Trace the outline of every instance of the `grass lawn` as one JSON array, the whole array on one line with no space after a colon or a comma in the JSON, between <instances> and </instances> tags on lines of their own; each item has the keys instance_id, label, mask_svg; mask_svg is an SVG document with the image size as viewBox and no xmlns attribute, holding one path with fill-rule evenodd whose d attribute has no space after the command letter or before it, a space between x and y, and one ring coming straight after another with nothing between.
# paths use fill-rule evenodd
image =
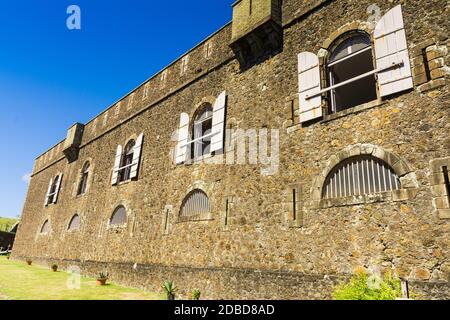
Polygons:
<instances>
[{"instance_id":1,"label":"grass lawn","mask_svg":"<svg viewBox=\"0 0 450 320\"><path fill-rule=\"evenodd\" d=\"M135 289L126 288L112 284L104 286L97 286L95 279L81 277L80 289L68 289L67 282L71 275L63 271L53 272L50 268L33 265L29 266L24 262L19 262L5 259L7 257L0 257L0 300L155 300L162 299L162 294L150 293Z\"/></svg>"}]
</instances>

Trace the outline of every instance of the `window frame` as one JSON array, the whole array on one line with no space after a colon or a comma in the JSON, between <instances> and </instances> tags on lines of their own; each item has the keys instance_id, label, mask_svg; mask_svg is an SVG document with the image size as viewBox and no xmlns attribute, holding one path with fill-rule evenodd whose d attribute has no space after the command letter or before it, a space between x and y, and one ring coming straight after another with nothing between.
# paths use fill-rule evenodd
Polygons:
<instances>
[{"instance_id":1,"label":"window frame","mask_svg":"<svg viewBox=\"0 0 450 320\"><path fill-rule=\"evenodd\" d=\"M67 229L67 233L68 232L72 233L80 231L81 227L81 216L77 213L75 213L71 218L68 225ZM78 228L74 229L71 229L72 224L74 220L77 216L79 220Z\"/></svg>"},{"instance_id":2,"label":"window frame","mask_svg":"<svg viewBox=\"0 0 450 320\"><path fill-rule=\"evenodd\" d=\"M396 191L401 189L401 183L400 178L393 168L386 162L371 155L360 155L346 158L340 162L330 171L325 180L322 189L321 200L336 200L354 197L365 197L376 196L383 193Z\"/></svg>"},{"instance_id":3,"label":"window frame","mask_svg":"<svg viewBox=\"0 0 450 320\"><path fill-rule=\"evenodd\" d=\"M58 188L58 184L61 178L61 177L60 173L53 178L52 185L50 189L50 193L47 196L48 205L46 206L54 204L54 198L58 193L59 192Z\"/></svg>"},{"instance_id":4,"label":"window frame","mask_svg":"<svg viewBox=\"0 0 450 320\"><path fill-rule=\"evenodd\" d=\"M109 217L108 222L108 227L111 228L126 228L128 221L128 214L126 206L125 206L121 204L117 206L116 206L112 213ZM112 223L113 217L117 214L120 209L123 209L124 211L125 216L124 217L124 222L119 224L115 223Z\"/></svg>"},{"instance_id":5,"label":"window frame","mask_svg":"<svg viewBox=\"0 0 450 320\"><path fill-rule=\"evenodd\" d=\"M194 162L198 162L203 160L212 156L212 151L205 153L203 145L206 143L209 148L211 147L211 139L213 135L214 135L212 131L213 125L214 105L209 102L203 102L197 109L194 114L190 128L189 137L189 146L188 150L189 160ZM201 131L201 135L196 138L196 130L200 125L202 126ZM205 129L204 130L203 126L205 122L210 122L210 127ZM201 154L197 154L196 148L201 147ZM200 119L204 114L210 112L210 115L207 115L204 119ZM205 141L204 139L209 139Z\"/></svg>"},{"instance_id":6,"label":"window frame","mask_svg":"<svg viewBox=\"0 0 450 320\"><path fill-rule=\"evenodd\" d=\"M91 165L90 161L86 161L83 166L81 171L80 178L77 190L77 197L80 197L86 194L88 190L89 179L91 171Z\"/></svg>"},{"instance_id":7,"label":"window frame","mask_svg":"<svg viewBox=\"0 0 450 320\"><path fill-rule=\"evenodd\" d=\"M136 140L134 139L130 139L126 144L124 149L123 152L119 168L117 169L118 175L118 181L117 179L118 184L122 184L131 181L131 169L134 164L133 161L135 150L136 144ZM129 148L128 152L127 148Z\"/></svg>"},{"instance_id":8,"label":"window frame","mask_svg":"<svg viewBox=\"0 0 450 320\"><path fill-rule=\"evenodd\" d=\"M39 229L39 235L41 236L45 236L49 234L51 230L50 219L46 219L41 225ZM44 227L47 227L47 231L45 232L43 231Z\"/></svg>"},{"instance_id":9,"label":"window frame","mask_svg":"<svg viewBox=\"0 0 450 320\"><path fill-rule=\"evenodd\" d=\"M322 65L324 76L324 80L327 85L326 99L327 105L325 117L337 114L348 112L348 110L359 107L363 105L372 104L381 102L378 85L377 70L376 64L374 43L371 35L361 30L352 30L344 33L334 41L328 50L328 54ZM374 88L376 98L350 107L341 107L341 110L337 110L335 91L339 88L334 88L334 86L344 83L339 87L343 87L372 76L374 77ZM362 73L359 75L338 83L336 84L330 67L332 67L342 62L355 57L368 51L371 51L372 70L366 73ZM347 42L348 42L357 37L366 37L369 43L367 47L356 51L336 60L330 61L338 49Z\"/></svg>"},{"instance_id":10,"label":"window frame","mask_svg":"<svg viewBox=\"0 0 450 320\"><path fill-rule=\"evenodd\" d=\"M208 195L203 189L199 188L194 188L188 192L183 198L180 204L178 213L177 218L177 223L181 223L197 221L205 221L214 220L213 211L213 205L211 199ZM195 214L187 215L183 215L183 210L186 204L192 197L196 192L202 193L206 197L209 210L208 212L200 212Z\"/></svg>"}]
</instances>

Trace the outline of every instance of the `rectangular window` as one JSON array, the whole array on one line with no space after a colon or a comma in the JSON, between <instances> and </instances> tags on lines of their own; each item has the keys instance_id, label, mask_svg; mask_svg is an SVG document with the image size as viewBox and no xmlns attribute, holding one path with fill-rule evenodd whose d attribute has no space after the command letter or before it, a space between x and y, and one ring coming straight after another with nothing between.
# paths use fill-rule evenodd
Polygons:
<instances>
[{"instance_id":1,"label":"rectangular window","mask_svg":"<svg viewBox=\"0 0 450 320\"><path fill-rule=\"evenodd\" d=\"M444 180L446 188L447 198L449 202L449 206L450 204L450 178L449 176L450 174L447 166L444 166L443 168Z\"/></svg>"},{"instance_id":2,"label":"rectangular window","mask_svg":"<svg viewBox=\"0 0 450 320\"><path fill-rule=\"evenodd\" d=\"M297 198L296 194L297 190L295 189L293 189L292 199L293 203L292 202L293 206L293 220L295 221L297 218Z\"/></svg>"},{"instance_id":3,"label":"rectangular window","mask_svg":"<svg viewBox=\"0 0 450 320\"><path fill-rule=\"evenodd\" d=\"M431 73L429 63L427 56L426 48L423 48L422 50L422 54L424 65L427 82L431 80Z\"/></svg>"}]
</instances>

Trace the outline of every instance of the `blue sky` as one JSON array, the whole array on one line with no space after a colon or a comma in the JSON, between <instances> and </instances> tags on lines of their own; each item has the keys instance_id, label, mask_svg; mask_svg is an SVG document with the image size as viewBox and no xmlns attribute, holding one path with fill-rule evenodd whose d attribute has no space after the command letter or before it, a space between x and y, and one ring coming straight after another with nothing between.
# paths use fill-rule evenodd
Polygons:
<instances>
[{"instance_id":1,"label":"blue sky","mask_svg":"<svg viewBox=\"0 0 450 320\"><path fill-rule=\"evenodd\" d=\"M0 215L13 217L20 215L27 190L27 175L31 172L35 157L64 138L68 127L77 122L86 122L178 57L231 20L231 5L233 0L162 1L146 0L15 0L0 2L0 143L3 147L0 165L3 171L3 177L0 181ZM66 26L67 7L73 4L81 8L81 30L68 30Z\"/></svg>"}]
</instances>

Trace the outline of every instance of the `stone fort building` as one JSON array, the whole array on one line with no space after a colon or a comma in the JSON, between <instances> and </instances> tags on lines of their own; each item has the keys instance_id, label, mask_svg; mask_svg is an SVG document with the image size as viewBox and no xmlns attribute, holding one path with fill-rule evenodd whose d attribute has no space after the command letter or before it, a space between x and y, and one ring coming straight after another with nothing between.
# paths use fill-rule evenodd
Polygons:
<instances>
[{"instance_id":1,"label":"stone fort building","mask_svg":"<svg viewBox=\"0 0 450 320\"><path fill-rule=\"evenodd\" d=\"M12 257L68 268L77 265L85 275L95 275L107 269L116 282L159 292L162 281L173 280L185 298L196 287L208 298L227 299L243 298L330 299L333 286L362 266L372 272L392 270L408 281L411 289L427 298L449 298L450 164L449 52L449 3L444 0L419 1L341 0L237 0L233 5L234 20L84 125L79 123L70 128L66 138L36 159Z\"/></svg>"}]
</instances>

